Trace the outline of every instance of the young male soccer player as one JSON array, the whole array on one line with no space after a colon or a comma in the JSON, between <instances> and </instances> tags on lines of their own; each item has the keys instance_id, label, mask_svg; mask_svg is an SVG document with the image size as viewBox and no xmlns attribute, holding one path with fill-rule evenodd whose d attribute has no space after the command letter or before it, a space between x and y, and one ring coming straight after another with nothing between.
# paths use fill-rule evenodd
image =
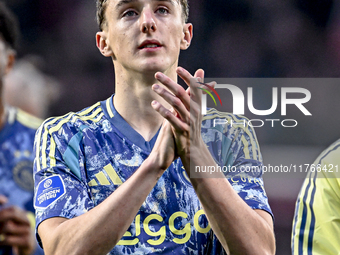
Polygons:
<instances>
[{"instance_id":1,"label":"young male soccer player","mask_svg":"<svg viewBox=\"0 0 340 255\"><path fill-rule=\"evenodd\" d=\"M35 249L36 243L32 229L34 225L33 190L33 181L32 177L33 167L33 147L34 137L36 130L41 123L37 118L33 117L14 107L5 106L2 97L4 76L11 70L15 59L15 49L17 37L17 26L16 21L13 15L1 1L0 4L0 104L0 255L30 255Z\"/></svg>"},{"instance_id":2,"label":"young male soccer player","mask_svg":"<svg viewBox=\"0 0 340 255\"><path fill-rule=\"evenodd\" d=\"M244 127L230 128L226 126L212 127L213 119L217 117L233 118L237 122L241 118L211 110L202 118L200 111L200 91L194 83L187 92L177 82L177 74L189 85L192 78L203 81L203 70L198 70L193 78L185 69L177 67L179 52L188 48L192 38L192 24L185 23L187 16L187 1L183 0L97 0L100 29L96 36L98 48L103 55L112 58L115 69L115 95L77 113L70 113L62 117L47 120L37 133L36 142L35 181L36 189L35 202L38 235L47 254L224 254L224 250L233 254L274 254L275 249L272 216L262 184L261 171L242 174L241 167L257 166L261 169L261 156L253 130ZM228 175L229 181L221 171L213 178L205 178L205 173L198 173L200 178L189 179L190 166L215 166L217 162L221 166L234 166L238 170Z\"/></svg>"},{"instance_id":3,"label":"young male soccer player","mask_svg":"<svg viewBox=\"0 0 340 255\"><path fill-rule=\"evenodd\" d=\"M339 169L340 159L340 139L324 150L311 166L314 171L309 172L303 184L299 195L297 199L293 224L292 239L292 254L297 255L311 254L316 255L325 255L338 254L340 250L340 244L339 240L340 232L340 173Z\"/></svg>"}]
</instances>

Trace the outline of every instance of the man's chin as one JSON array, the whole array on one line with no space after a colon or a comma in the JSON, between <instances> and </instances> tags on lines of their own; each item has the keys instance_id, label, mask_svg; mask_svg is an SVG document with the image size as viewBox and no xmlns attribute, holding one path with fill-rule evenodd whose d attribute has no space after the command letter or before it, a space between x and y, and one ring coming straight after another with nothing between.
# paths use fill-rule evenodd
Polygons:
<instances>
[{"instance_id":1,"label":"man's chin","mask_svg":"<svg viewBox=\"0 0 340 255\"><path fill-rule=\"evenodd\" d=\"M155 74L157 72L165 72L168 68L165 66L158 64L148 64L144 65L141 65L139 71L140 69L141 73L150 73Z\"/></svg>"},{"instance_id":2,"label":"man's chin","mask_svg":"<svg viewBox=\"0 0 340 255\"><path fill-rule=\"evenodd\" d=\"M174 69L177 67L177 63L166 62L164 59L160 59L162 60L154 61L147 61L143 63L139 66L137 67L142 71L140 72L145 72L147 73L152 72L150 73L163 72L163 73L166 72L168 70L172 69L172 68L175 64L176 66Z\"/></svg>"}]
</instances>

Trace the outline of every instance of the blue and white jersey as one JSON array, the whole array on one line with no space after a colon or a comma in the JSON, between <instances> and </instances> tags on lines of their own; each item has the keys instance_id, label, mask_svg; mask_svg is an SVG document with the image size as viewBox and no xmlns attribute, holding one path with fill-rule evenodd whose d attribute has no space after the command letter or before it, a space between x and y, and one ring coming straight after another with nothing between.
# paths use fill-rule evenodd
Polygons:
<instances>
[{"instance_id":1,"label":"blue and white jersey","mask_svg":"<svg viewBox=\"0 0 340 255\"><path fill-rule=\"evenodd\" d=\"M36 133L35 148L36 158L34 166L36 222L38 226L43 220L53 217L73 218L85 213L103 201L130 177L149 155L156 141L158 134L148 142L122 118L113 106L113 96L77 113L70 113L64 116L46 120ZM177 158L164 173L146 199L128 230L109 254L223 254L223 249L213 233L192 185L183 167L181 160ZM261 156L254 131L248 127L230 128L226 126L213 127L213 118L220 117L243 119L230 114L223 114L211 109L202 121L202 136L218 165L234 166L239 170L226 174L234 188L246 203L253 209L262 209L271 212L263 186ZM247 173L241 173L240 167L258 165L261 171Z\"/></svg>"},{"instance_id":2,"label":"blue and white jersey","mask_svg":"<svg viewBox=\"0 0 340 255\"><path fill-rule=\"evenodd\" d=\"M34 209L33 205L34 185L32 176L33 174L33 159L34 161L33 146L35 133L42 121L16 108L8 107L6 110L7 117L4 126L0 131L0 194L5 196L8 198L8 202L5 206L15 205L27 211L29 220L30 220L33 227L35 224ZM2 249L0 245L0 254L2 254Z\"/></svg>"}]
</instances>

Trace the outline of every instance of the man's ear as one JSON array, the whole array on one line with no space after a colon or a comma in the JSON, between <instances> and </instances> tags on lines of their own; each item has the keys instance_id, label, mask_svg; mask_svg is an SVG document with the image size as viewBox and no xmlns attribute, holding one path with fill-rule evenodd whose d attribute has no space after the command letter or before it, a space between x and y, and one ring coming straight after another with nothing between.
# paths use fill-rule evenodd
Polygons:
<instances>
[{"instance_id":1,"label":"man's ear","mask_svg":"<svg viewBox=\"0 0 340 255\"><path fill-rule=\"evenodd\" d=\"M7 62L5 70L5 74L8 74L12 69L14 65L16 56L16 52L13 50L9 50L8 54L7 55Z\"/></svg>"},{"instance_id":2,"label":"man's ear","mask_svg":"<svg viewBox=\"0 0 340 255\"><path fill-rule=\"evenodd\" d=\"M193 38L193 25L190 23L186 23L183 28L183 33L184 33L183 37L181 41L181 49L184 50L185 50L190 46L192 38Z\"/></svg>"},{"instance_id":3,"label":"man's ear","mask_svg":"<svg viewBox=\"0 0 340 255\"><path fill-rule=\"evenodd\" d=\"M107 36L105 31L101 31L96 33L96 43L97 47L102 54L103 56L107 57L111 57L113 56L113 52L109 45L108 46L107 40Z\"/></svg>"}]
</instances>

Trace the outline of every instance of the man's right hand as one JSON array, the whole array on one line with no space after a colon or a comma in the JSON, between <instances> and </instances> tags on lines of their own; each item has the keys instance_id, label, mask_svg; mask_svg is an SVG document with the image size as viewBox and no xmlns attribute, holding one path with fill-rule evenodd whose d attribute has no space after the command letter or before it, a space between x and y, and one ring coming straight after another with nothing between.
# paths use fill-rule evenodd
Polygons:
<instances>
[{"instance_id":1,"label":"man's right hand","mask_svg":"<svg viewBox=\"0 0 340 255\"><path fill-rule=\"evenodd\" d=\"M149 159L152 159L156 167L165 171L171 164L174 161L175 157L175 144L173 135L171 129L170 123L166 120L164 120L160 131L155 144L150 154ZM160 104L154 100L153 105L154 108L159 108Z\"/></svg>"}]
</instances>

